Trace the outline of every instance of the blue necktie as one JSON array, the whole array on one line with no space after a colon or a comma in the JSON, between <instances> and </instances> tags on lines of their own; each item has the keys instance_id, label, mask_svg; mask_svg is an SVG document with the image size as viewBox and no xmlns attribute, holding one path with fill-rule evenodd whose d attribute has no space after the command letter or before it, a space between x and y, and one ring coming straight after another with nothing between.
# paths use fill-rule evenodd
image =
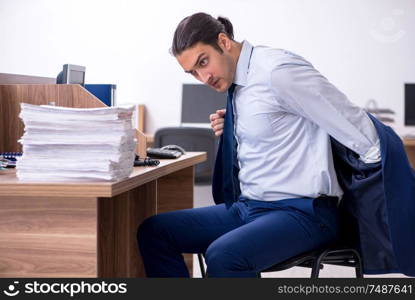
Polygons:
<instances>
[{"instance_id":1,"label":"blue necktie","mask_svg":"<svg viewBox=\"0 0 415 300\"><path fill-rule=\"evenodd\" d=\"M221 197L225 203L227 207L229 207L238 200L240 193L239 181L238 179L239 167L237 157L237 142L234 133L234 129L233 96L236 85L232 84L228 90L227 105L224 124L223 134L221 137L221 144L219 147L222 151L218 151L218 155L221 155L222 173L222 188L223 197Z\"/></svg>"}]
</instances>

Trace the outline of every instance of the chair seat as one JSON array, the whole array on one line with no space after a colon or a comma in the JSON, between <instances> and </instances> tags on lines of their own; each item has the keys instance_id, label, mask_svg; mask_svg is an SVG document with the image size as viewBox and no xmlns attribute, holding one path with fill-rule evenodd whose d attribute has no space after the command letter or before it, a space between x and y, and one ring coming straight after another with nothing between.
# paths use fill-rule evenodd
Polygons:
<instances>
[{"instance_id":1,"label":"chair seat","mask_svg":"<svg viewBox=\"0 0 415 300\"><path fill-rule=\"evenodd\" d=\"M271 266L260 272L269 272L280 271L288 269L292 267L298 266L307 267L312 267L312 263L311 265L312 260L316 258L322 252L319 250L313 250L315 251L310 251L286 260L284 261Z\"/></svg>"},{"instance_id":2,"label":"chair seat","mask_svg":"<svg viewBox=\"0 0 415 300\"><path fill-rule=\"evenodd\" d=\"M276 264L260 272L269 272L280 271L288 269L296 266L312 268L314 261L321 257L319 269L323 269L323 264L328 264L346 266L354 267L358 261L357 261L360 257L356 258L357 251L355 249L345 246L331 246L327 248L322 248L304 253Z\"/></svg>"},{"instance_id":3,"label":"chair seat","mask_svg":"<svg viewBox=\"0 0 415 300\"><path fill-rule=\"evenodd\" d=\"M324 268L324 264L328 264L342 266L354 267L357 278L363 278L362 267L362 261L359 252L354 248L343 245L332 245L329 246L306 252L271 266L259 272L257 277L261 277L259 273L266 272L272 272L285 270L297 266L312 268L311 277L316 279L319 275L319 271ZM202 263L203 259L202 255L198 254L199 263L201 269L202 277L206 277L206 272Z\"/></svg>"}]
</instances>

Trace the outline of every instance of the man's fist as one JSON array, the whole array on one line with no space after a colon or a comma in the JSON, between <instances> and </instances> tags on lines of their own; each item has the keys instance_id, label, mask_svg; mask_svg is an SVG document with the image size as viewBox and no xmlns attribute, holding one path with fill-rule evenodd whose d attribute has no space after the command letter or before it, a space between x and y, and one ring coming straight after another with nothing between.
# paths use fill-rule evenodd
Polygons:
<instances>
[{"instance_id":1,"label":"man's fist","mask_svg":"<svg viewBox=\"0 0 415 300\"><path fill-rule=\"evenodd\" d=\"M211 126L216 136L218 136L222 135L223 131L224 123L224 118L226 111L226 109L221 109L223 110L217 110L216 113L210 115Z\"/></svg>"}]
</instances>

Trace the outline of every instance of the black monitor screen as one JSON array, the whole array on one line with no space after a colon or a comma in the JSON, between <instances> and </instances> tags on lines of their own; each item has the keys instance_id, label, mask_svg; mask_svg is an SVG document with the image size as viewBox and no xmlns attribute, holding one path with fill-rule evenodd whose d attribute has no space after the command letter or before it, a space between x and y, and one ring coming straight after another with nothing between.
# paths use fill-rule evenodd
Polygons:
<instances>
[{"instance_id":1,"label":"black monitor screen","mask_svg":"<svg viewBox=\"0 0 415 300\"><path fill-rule=\"evenodd\" d=\"M226 101L227 97L226 93L219 93L214 90L208 86L200 84L183 84L182 99L182 106L181 123L209 123L209 115L217 110L226 108Z\"/></svg>"},{"instance_id":2,"label":"black monitor screen","mask_svg":"<svg viewBox=\"0 0 415 300\"><path fill-rule=\"evenodd\" d=\"M415 83L413 84L405 84L405 125L415 125Z\"/></svg>"}]
</instances>

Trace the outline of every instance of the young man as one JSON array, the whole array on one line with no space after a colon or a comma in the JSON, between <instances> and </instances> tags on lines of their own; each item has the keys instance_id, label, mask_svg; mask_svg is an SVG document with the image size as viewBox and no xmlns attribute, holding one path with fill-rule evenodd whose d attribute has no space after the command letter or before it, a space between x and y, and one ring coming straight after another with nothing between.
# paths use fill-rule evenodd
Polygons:
<instances>
[{"instance_id":1,"label":"young man","mask_svg":"<svg viewBox=\"0 0 415 300\"><path fill-rule=\"evenodd\" d=\"M338 238L339 228L337 205L343 194L335 172L332 151L331 137L357 154L358 164L380 166L380 154L379 137L371 119L362 109L354 105L304 58L284 50L265 47L253 47L247 40L240 43L233 39L232 24L225 18L216 19L204 13L198 13L186 18L178 25L173 38L172 52L184 71L219 92L228 92L227 109L218 111L210 116L213 131L221 137L213 181L213 193L215 201L219 205L169 212L151 217L144 221L138 232L138 243L148 277L189 277L188 272L181 253L205 253L208 277L254 277L260 271L274 264L307 251L333 243Z\"/></svg>"}]
</instances>

